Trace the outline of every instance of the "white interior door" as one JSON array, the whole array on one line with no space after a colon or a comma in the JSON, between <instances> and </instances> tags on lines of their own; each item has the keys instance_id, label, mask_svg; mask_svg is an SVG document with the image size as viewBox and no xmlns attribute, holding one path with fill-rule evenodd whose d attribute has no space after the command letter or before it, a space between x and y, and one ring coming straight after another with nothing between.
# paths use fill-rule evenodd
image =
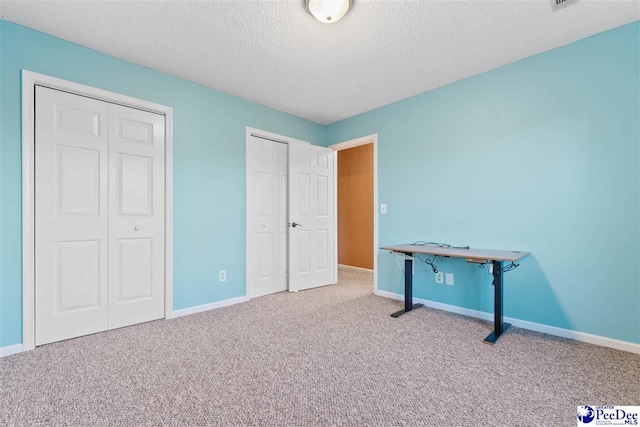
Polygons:
<instances>
[{"instance_id":1,"label":"white interior door","mask_svg":"<svg viewBox=\"0 0 640 427\"><path fill-rule=\"evenodd\" d=\"M36 345L88 334L108 329L108 159L109 155L108 136L108 104L95 100L37 86L36 91L35 163L36 167L35 180L35 251Z\"/></svg>"},{"instance_id":2,"label":"white interior door","mask_svg":"<svg viewBox=\"0 0 640 427\"><path fill-rule=\"evenodd\" d=\"M287 144L250 136L247 143L247 293L250 298L287 290L288 275L287 256L288 208L287 204L288 190L288 169Z\"/></svg>"},{"instance_id":3,"label":"white interior door","mask_svg":"<svg viewBox=\"0 0 640 427\"><path fill-rule=\"evenodd\" d=\"M288 152L289 166L289 291L296 291L335 283L336 261L334 254L335 225L334 190L334 159L333 150L322 147L290 142Z\"/></svg>"},{"instance_id":4,"label":"white interior door","mask_svg":"<svg viewBox=\"0 0 640 427\"><path fill-rule=\"evenodd\" d=\"M110 104L109 109L109 321L110 329L157 319L164 317L164 185L165 129L164 116L131 108Z\"/></svg>"},{"instance_id":5,"label":"white interior door","mask_svg":"<svg viewBox=\"0 0 640 427\"><path fill-rule=\"evenodd\" d=\"M36 90L35 133L35 253L36 346L52 342L164 317L164 159L165 125L163 116L38 86Z\"/></svg>"}]
</instances>

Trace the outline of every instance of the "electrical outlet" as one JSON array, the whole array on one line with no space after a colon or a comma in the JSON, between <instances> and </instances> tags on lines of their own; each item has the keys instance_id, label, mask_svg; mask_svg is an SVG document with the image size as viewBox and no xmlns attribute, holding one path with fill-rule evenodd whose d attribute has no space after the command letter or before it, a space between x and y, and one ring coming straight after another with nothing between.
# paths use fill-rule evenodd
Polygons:
<instances>
[{"instance_id":1,"label":"electrical outlet","mask_svg":"<svg viewBox=\"0 0 640 427\"><path fill-rule=\"evenodd\" d=\"M225 282L227 277L226 274L226 270L220 270L219 273L219 282Z\"/></svg>"},{"instance_id":2,"label":"electrical outlet","mask_svg":"<svg viewBox=\"0 0 640 427\"><path fill-rule=\"evenodd\" d=\"M454 285L454 274L452 273L446 273L445 278L446 276L446 284L452 286Z\"/></svg>"},{"instance_id":3,"label":"electrical outlet","mask_svg":"<svg viewBox=\"0 0 640 427\"><path fill-rule=\"evenodd\" d=\"M437 272L439 273L435 273L435 282L439 284L442 284L443 282L443 273L441 272Z\"/></svg>"}]
</instances>

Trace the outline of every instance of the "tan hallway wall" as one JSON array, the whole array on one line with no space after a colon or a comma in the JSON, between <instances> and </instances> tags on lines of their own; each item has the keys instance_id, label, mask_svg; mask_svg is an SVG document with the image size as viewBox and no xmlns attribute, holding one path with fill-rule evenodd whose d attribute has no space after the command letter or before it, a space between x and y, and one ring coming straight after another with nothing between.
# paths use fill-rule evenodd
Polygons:
<instances>
[{"instance_id":1,"label":"tan hallway wall","mask_svg":"<svg viewBox=\"0 0 640 427\"><path fill-rule=\"evenodd\" d=\"M373 269L373 143L339 151L338 152L338 264Z\"/></svg>"}]
</instances>

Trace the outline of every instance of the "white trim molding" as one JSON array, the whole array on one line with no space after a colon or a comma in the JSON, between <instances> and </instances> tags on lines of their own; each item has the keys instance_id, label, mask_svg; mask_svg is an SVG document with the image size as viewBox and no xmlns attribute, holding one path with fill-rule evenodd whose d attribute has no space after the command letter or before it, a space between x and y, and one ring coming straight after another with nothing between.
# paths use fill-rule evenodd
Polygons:
<instances>
[{"instance_id":1,"label":"white trim molding","mask_svg":"<svg viewBox=\"0 0 640 427\"><path fill-rule=\"evenodd\" d=\"M304 144L310 144L310 142L301 140L286 136L262 130L246 126L245 139L248 142L249 136L253 136L274 141L275 142L287 143L292 142L296 142Z\"/></svg>"},{"instance_id":2,"label":"white trim molding","mask_svg":"<svg viewBox=\"0 0 640 427\"><path fill-rule=\"evenodd\" d=\"M374 272L374 270L355 266L346 265L342 264L338 264L338 267L342 269L358 271L367 272Z\"/></svg>"},{"instance_id":3,"label":"white trim molding","mask_svg":"<svg viewBox=\"0 0 640 427\"><path fill-rule=\"evenodd\" d=\"M8 346L2 347L0 347L0 358L8 356L15 354L20 353L23 351L23 345L21 344L17 344L15 345Z\"/></svg>"},{"instance_id":4,"label":"white trim molding","mask_svg":"<svg viewBox=\"0 0 640 427\"><path fill-rule=\"evenodd\" d=\"M369 135L342 142L331 145L329 147L336 151L339 151L355 147L372 143L377 143L377 133Z\"/></svg>"},{"instance_id":5,"label":"white trim molding","mask_svg":"<svg viewBox=\"0 0 640 427\"><path fill-rule=\"evenodd\" d=\"M640 344L633 343L595 335L547 325L504 316L504 321L513 325L511 326L529 330L597 345L612 348L637 354L640 354ZM414 303L421 303L428 307L493 322L494 314L480 311L413 297ZM385 291L375 290L375 295L400 301L404 301L404 295Z\"/></svg>"},{"instance_id":6,"label":"white trim molding","mask_svg":"<svg viewBox=\"0 0 640 427\"><path fill-rule=\"evenodd\" d=\"M35 86L42 86L125 106L165 115L165 265L165 320L173 317L173 108L154 103L61 79L25 70L22 70L22 234L23 312L23 337L22 350L27 351L35 348L35 316L34 241L35 189L34 185L35 171L35 155L34 151L35 135L35 117L34 113L35 101Z\"/></svg>"},{"instance_id":7,"label":"white trim molding","mask_svg":"<svg viewBox=\"0 0 640 427\"><path fill-rule=\"evenodd\" d=\"M250 300L247 296L238 297L215 302L196 306L183 309L177 310L173 312L173 317L176 318L211 310L246 302Z\"/></svg>"},{"instance_id":8,"label":"white trim molding","mask_svg":"<svg viewBox=\"0 0 640 427\"><path fill-rule=\"evenodd\" d=\"M378 291L378 220L379 222L378 213L378 134L377 133L330 145L329 147L335 151L335 197L336 221L337 219L337 187L338 183L337 174L338 165L337 156L337 152L343 150L363 145L373 144L373 226L373 255L374 293ZM338 245L337 226L336 228L336 234L334 238L335 246L335 256L337 261Z\"/></svg>"}]
</instances>

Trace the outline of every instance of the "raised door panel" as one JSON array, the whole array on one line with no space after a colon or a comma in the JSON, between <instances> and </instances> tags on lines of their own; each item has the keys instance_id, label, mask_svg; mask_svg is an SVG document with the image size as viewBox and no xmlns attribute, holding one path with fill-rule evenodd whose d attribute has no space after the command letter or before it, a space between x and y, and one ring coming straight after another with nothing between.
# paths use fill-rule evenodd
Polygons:
<instances>
[{"instance_id":1,"label":"raised door panel","mask_svg":"<svg viewBox=\"0 0 640 427\"><path fill-rule=\"evenodd\" d=\"M88 240L84 241L56 242L54 290L54 297L52 302L54 306L54 311L56 315L79 310L85 310L100 307L101 299L100 293L101 277L100 265L101 249L99 240Z\"/></svg>"},{"instance_id":2,"label":"raised door panel","mask_svg":"<svg viewBox=\"0 0 640 427\"><path fill-rule=\"evenodd\" d=\"M310 175L307 173L297 173L297 204L297 215L300 220L304 218L309 216L311 211L310 198Z\"/></svg>"},{"instance_id":3,"label":"raised door panel","mask_svg":"<svg viewBox=\"0 0 640 427\"><path fill-rule=\"evenodd\" d=\"M264 172L262 171L256 174L257 181L256 183L257 187L256 191L257 213L258 217L266 219L271 219L275 213L275 209L277 193L275 179L276 181L275 171Z\"/></svg>"},{"instance_id":4,"label":"raised door panel","mask_svg":"<svg viewBox=\"0 0 640 427\"><path fill-rule=\"evenodd\" d=\"M57 144L56 151L55 180L54 188L57 194L58 215L89 216L96 217L100 215L100 206L101 192L100 184L101 154L100 150L74 147Z\"/></svg>"},{"instance_id":5,"label":"raised door panel","mask_svg":"<svg viewBox=\"0 0 640 427\"><path fill-rule=\"evenodd\" d=\"M114 289L116 290L115 301L116 304L149 299L153 297L153 288L152 283L153 255L152 250L153 246L153 242L152 238L138 238L134 239L117 239L117 259L111 261L117 263L116 268L117 274L116 278L117 283Z\"/></svg>"},{"instance_id":6,"label":"raised door panel","mask_svg":"<svg viewBox=\"0 0 640 427\"><path fill-rule=\"evenodd\" d=\"M117 173L118 183L117 191L119 196L117 201L119 208L119 215L138 215L151 216L153 204L153 165L154 161L153 157L136 155L118 154L119 169Z\"/></svg>"},{"instance_id":7,"label":"raised door panel","mask_svg":"<svg viewBox=\"0 0 640 427\"><path fill-rule=\"evenodd\" d=\"M316 231L317 257L317 261L316 265L317 271L325 271L329 269L329 258L328 260L329 252L329 229L318 229Z\"/></svg>"},{"instance_id":8,"label":"raised door panel","mask_svg":"<svg viewBox=\"0 0 640 427\"><path fill-rule=\"evenodd\" d=\"M328 196L329 192L328 185L328 176L316 176L316 191L315 193L316 197L317 215L320 217L329 217L329 203Z\"/></svg>"},{"instance_id":9,"label":"raised door panel","mask_svg":"<svg viewBox=\"0 0 640 427\"><path fill-rule=\"evenodd\" d=\"M268 233L258 233L257 237L258 243L258 250L260 254L258 258L258 268L257 275L258 281L262 281L272 279L277 280L277 272L276 268L278 264L277 259L277 251L273 251L277 244L276 240L277 236L272 232Z\"/></svg>"},{"instance_id":10,"label":"raised door panel","mask_svg":"<svg viewBox=\"0 0 640 427\"><path fill-rule=\"evenodd\" d=\"M149 146L153 146L153 123L135 121L126 119L122 117L118 117L118 136L120 141L127 142Z\"/></svg>"},{"instance_id":11,"label":"raised door panel","mask_svg":"<svg viewBox=\"0 0 640 427\"><path fill-rule=\"evenodd\" d=\"M36 325L35 343L39 345L105 330L108 322L108 258L107 243L108 221L108 104L96 100L41 87L36 87L35 171L35 298Z\"/></svg>"},{"instance_id":12,"label":"raised door panel","mask_svg":"<svg viewBox=\"0 0 640 427\"><path fill-rule=\"evenodd\" d=\"M312 253L311 246L311 234L309 230L297 230L297 244L295 247L298 253L297 260L298 258L297 267L298 267L296 273L299 275L305 274L309 274L311 270L310 261Z\"/></svg>"},{"instance_id":13,"label":"raised door panel","mask_svg":"<svg viewBox=\"0 0 640 427\"><path fill-rule=\"evenodd\" d=\"M104 118L102 109L102 105L94 104L90 101L101 102L86 98L57 91L60 95L56 95L59 101L53 105L53 137L56 142L65 140L69 143L74 143L84 145L89 145L96 140L100 141L104 130ZM41 92L52 89L40 88L37 89ZM78 103L75 98L82 98L82 101Z\"/></svg>"}]
</instances>

